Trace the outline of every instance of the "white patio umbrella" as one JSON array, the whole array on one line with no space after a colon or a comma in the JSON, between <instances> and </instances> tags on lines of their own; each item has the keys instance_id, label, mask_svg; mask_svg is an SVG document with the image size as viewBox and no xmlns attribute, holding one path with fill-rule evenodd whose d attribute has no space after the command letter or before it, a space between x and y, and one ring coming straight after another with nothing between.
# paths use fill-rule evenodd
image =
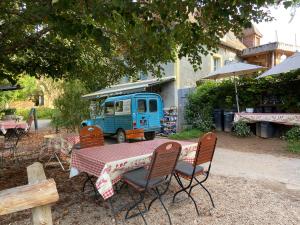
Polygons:
<instances>
[{"instance_id":1,"label":"white patio umbrella","mask_svg":"<svg viewBox=\"0 0 300 225\"><path fill-rule=\"evenodd\" d=\"M282 73L286 73L290 71L295 70L300 68L300 52L296 52L295 54L289 57L279 64L270 69L259 76L258 75L257 79L272 75L278 75Z\"/></svg>"},{"instance_id":2,"label":"white patio umbrella","mask_svg":"<svg viewBox=\"0 0 300 225\"><path fill-rule=\"evenodd\" d=\"M239 105L239 101L238 94L237 85L235 77L237 76L241 76L250 75L258 71L261 71L266 69L266 68L261 66L250 64L239 62L232 62L212 72L203 78L206 79L219 79L233 76L234 78L236 101L238 112L240 112Z\"/></svg>"}]
</instances>

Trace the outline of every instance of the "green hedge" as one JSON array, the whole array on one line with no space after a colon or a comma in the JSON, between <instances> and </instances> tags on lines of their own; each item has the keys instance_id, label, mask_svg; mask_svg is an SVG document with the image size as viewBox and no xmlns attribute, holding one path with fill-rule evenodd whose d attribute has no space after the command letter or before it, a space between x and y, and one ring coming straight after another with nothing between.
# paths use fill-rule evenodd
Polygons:
<instances>
[{"instance_id":1,"label":"green hedge","mask_svg":"<svg viewBox=\"0 0 300 225\"><path fill-rule=\"evenodd\" d=\"M268 77L260 79L250 78L245 78L237 79L239 102L241 111L242 111L249 107L253 108L261 106L266 96L275 96L280 102L277 107L284 112L299 113L300 111L300 79L299 81L300 70L291 73L274 77ZM188 101L185 114L187 122L197 128L203 129L202 127L208 128L212 122L212 118L208 115L212 115L213 109L218 108L229 110L236 108L234 85L234 79L227 79L225 80L216 82L214 81L206 81L201 83L192 94L188 96Z\"/></svg>"},{"instance_id":2,"label":"green hedge","mask_svg":"<svg viewBox=\"0 0 300 225\"><path fill-rule=\"evenodd\" d=\"M54 114L56 110L54 109L43 107L37 107L36 110L37 114L37 118L40 119L52 119ZM17 109L16 111L16 115L24 116L23 117L25 121L27 119L29 115L30 109Z\"/></svg>"}]
</instances>

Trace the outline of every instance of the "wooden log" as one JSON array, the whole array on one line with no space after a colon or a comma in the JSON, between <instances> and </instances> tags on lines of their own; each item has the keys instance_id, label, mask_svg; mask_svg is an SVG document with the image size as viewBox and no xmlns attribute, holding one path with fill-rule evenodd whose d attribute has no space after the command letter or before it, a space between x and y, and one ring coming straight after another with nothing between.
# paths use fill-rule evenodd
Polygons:
<instances>
[{"instance_id":1,"label":"wooden log","mask_svg":"<svg viewBox=\"0 0 300 225\"><path fill-rule=\"evenodd\" d=\"M34 184L30 184L9 189L1 191L0 194L0 215L3 215L23 210L39 206L47 205L53 203L57 201L59 197L57 191L55 182L52 178L48 180L42 181L39 183Z\"/></svg>"},{"instance_id":2,"label":"wooden log","mask_svg":"<svg viewBox=\"0 0 300 225\"><path fill-rule=\"evenodd\" d=\"M53 224L52 220L51 207L50 205L43 205L33 208L32 209L32 221L34 225L51 225ZM47 179L46 178L43 168L42 164L38 162L35 163L27 167L27 171L28 181L29 184L35 184L41 182L42 182ZM58 198L57 189L56 192L57 201L59 197ZM55 188L56 190L56 185Z\"/></svg>"}]
</instances>

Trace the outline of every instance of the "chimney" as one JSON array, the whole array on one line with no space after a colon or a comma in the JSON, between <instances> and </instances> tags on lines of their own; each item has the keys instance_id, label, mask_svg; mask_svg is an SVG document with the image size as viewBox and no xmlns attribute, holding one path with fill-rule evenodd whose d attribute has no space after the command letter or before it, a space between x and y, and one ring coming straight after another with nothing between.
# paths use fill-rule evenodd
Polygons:
<instances>
[{"instance_id":1,"label":"chimney","mask_svg":"<svg viewBox=\"0 0 300 225\"><path fill-rule=\"evenodd\" d=\"M255 47L260 45L260 40L262 36L262 35L254 24L252 24L250 28L246 28L243 30L242 43L248 48Z\"/></svg>"}]
</instances>

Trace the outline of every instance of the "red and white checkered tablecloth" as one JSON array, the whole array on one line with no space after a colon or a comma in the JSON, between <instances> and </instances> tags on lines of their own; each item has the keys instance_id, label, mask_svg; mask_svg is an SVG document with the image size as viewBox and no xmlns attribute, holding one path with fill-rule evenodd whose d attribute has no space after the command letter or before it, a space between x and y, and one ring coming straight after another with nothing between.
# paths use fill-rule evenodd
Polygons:
<instances>
[{"instance_id":1,"label":"red and white checkered tablecloth","mask_svg":"<svg viewBox=\"0 0 300 225\"><path fill-rule=\"evenodd\" d=\"M93 147L77 150L73 150L72 155L70 177L76 176L81 172L85 172L91 175L98 177L96 184L97 189L105 200L114 195L113 185L120 180L122 174L130 170L150 164L152 154L157 147L166 142L171 141L167 139L156 139L151 141L144 141L132 143L125 143L101 146ZM182 146L180 160L192 161L195 155L197 143L181 141L179 142Z\"/></svg>"},{"instance_id":2,"label":"red and white checkered tablecloth","mask_svg":"<svg viewBox=\"0 0 300 225\"><path fill-rule=\"evenodd\" d=\"M235 113L234 118L234 122L243 121L250 123L261 122L269 122L287 125L300 125L300 113Z\"/></svg>"},{"instance_id":3,"label":"red and white checkered tablecloth","mask_svg":"<svg viewBox=\"0 0 300 225\"><path fill-rule=\"evenodd\" d=\"M26 122L24 121L17 122L14 120L9 120L5 121L0 121L0 129L3 134L6 134L7 132L7 130L17 128L26 130L27 128L28 130L28 126Z\"/></svg>"}]
</instances>

